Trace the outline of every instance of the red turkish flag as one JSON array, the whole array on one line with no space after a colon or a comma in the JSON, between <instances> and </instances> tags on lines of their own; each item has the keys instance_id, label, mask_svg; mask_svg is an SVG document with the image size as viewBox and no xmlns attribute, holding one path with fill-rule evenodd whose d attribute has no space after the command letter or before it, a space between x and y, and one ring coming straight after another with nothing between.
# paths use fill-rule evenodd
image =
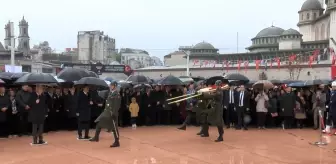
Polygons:
<instances>
[{"instance_id":1,"label":"red turkish flag","mask_svg":"<svg viewBox=\"0 0 336 164\"><path fill-rule=\"evenodd\" d=\"M279 69L280 69L281 61L279 57L277 57L276 60L278 68Z\"/></svg>"},{"instance_id":2,"label":"red turkish flag","mask_svg":"<svg viewBox=\"0 0 336 164\"><path fill-rule=\"evenodd\" d=\"M290 56L289 59L290 62L294 62L296 58L296 55L294 54Z\"/></svg>"},{"instance_id":3,"label":"red turkish flag","mask_svg":"<svg viewBox=\"0 0 336 164\"><path fill-rule=\"evenodd\" d=\"M320 51L321 50L317 49L313 51L312 55L315 57L317 57L319 55Z\"/></svg>"},{"instance_id":4,"label":"red turkish flag","mask_svg":"<svg viewBox=\"0 0 336 164\"><path fill-rule=\"evenodd\" d=\"M199 60L194 60L193 63L194 67L198 62L199 64Z\"/></svg>"},{"instance_id":5,"label":"red turkish flag","mask_svg":"<svg viewBox=\"0 0 336 164\"><path fill-rule=\"evenodd\" d=\"M238 59L238 71L240 71L241 63L240 59L239 61Z\"/></svg>"},{"instance_id":6,"label":"red turkish flag","mask_svg":"<svg viewBox=\"0 0 336 164\"><path fill-rule=\"evenodd\" d=\"M314 56L312 55L313 56L309 56L309 66L312 67L312 63L314 60Z\"/></svg>"},{"instance_id":7,"label":"red turkish flag","mask_svg":"<svg viewBox=\"0 0 336 164\"><path fill-rule=\"evenodd\" d=\"M228 73L229 65L230 65L230 61L226 61L226 67Z\"/></svg>"},{"instance_id":8,"label":"red turkish flag","mask_svg":"<svg viewBox=\"0 0 336 164\"><path fill-rule=\"evenodd\" d=\"M259 70L259 65L260 67L261 60L256 60L255 62L256 66L256 70Z\"/></svg>"}]
</instances>

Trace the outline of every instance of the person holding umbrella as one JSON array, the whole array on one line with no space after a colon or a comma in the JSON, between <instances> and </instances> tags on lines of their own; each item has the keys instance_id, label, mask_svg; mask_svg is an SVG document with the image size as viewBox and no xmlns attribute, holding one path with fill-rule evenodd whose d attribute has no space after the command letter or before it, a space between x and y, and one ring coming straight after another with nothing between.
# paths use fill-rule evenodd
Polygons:
<instances>
[{"instance_id":1,"label":"person holding umbrella","mask_svg":"<svg viewBox=\"0 0 336 164\"><path fill-rule=\"evenodd\" d=\"M117 82L113 81L115 82L111 82L110 87L110 92L106 101L104 110L100 115L95 121L97 123L96 127L95 136L89 140L93 142L98 142L99 140L99 136L102 128L105 128L109 130L112 130L114 137L114 143L109 147L119 147L120 145L119 139L118 122L118 116L119 110L121 103L121 97L117 89Z\"/></svg>"},{"instance_id":2,"label":"person holding umbrella","mask_svg":"<svg viewBox=\"0 0 336 164\"><path fill-rule=\"evenodd\" d=\"M32 124L32 132L33 140L32 145L39 145L48 143L43 140L44 123L47 116L48 111L47 110L46 95L42 93L44 93L44 87L41 85L37 85L35 91L31 95L28 102L30 109L29 107L29 112L28 119Z\"/></svg>"}]
</instances>

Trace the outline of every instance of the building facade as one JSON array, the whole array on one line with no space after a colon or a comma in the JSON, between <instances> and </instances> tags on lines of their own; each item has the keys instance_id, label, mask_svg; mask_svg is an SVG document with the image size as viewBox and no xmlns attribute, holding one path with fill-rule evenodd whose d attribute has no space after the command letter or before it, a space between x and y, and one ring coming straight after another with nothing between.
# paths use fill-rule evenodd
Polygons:
<instances>
[{"instance_id":1,"label":"building facade","mask_svg":"<svg viewBox=\"0 0 336 164\"><path fill-rule=\"evenodd\" d=\"M308 74L302 74L299 76L295 76L295 78L305 79L331 77L331 57L334 53L336 44L334 39L336 32L336 0L330 0L322 1L320 0L306 0L299 11L299 19L298 23L299 31L292 29L283 29L279 27L272 26L261 30L255 37L251 39L252 45L246 48L250 52L244 53L220 54L214 46L204 41L199 43L194 46L181 48L178 51L165 56L165 65L171 67L163 67L155 69L148 68L139 69L134 72L141 73L151 76L158 76L162 74L174 72L180 76L181 74L186 75L186 52L189 52L189 65L191 76L198 76L217 75L225 73L227 68L231 72L238 71L238 67L247 67L247 75L253 79L257 77L258 71L264 71L264 69L256 69L256 61L261 62L258 66L263 64L269 67L271 65L277 65L278 61L283 69L268 69L268 72L275 70L274 78L281 79L294 78L293 76L288 77L288 68L292 68L294 62L296 67L301 67L294 70L302 70L309 72L310 77L301 77ZM294 54L297 56L295 61L289 61L289 58ZM311 61L311 57L315 52L313 63ZM314 70L309 65L314 65ZM326 8L324 9L322 4L325 4Z\"/></svg>"},{"instance_id":2,"label":"building facade","mask_svg":"<svg viewBox=\"0 0 336 164\"><path fill-rule=\"evenodd\" d=\"M152 60L148 52L144 50L127 48L121 48L119 54L120 52L121 58L121 64L129 65L132 69L147 67L152 66Z\"/></svg>"},{"instance_id":3,"label":"building facade","mask_svg":"<svg viewBox=\"0 0 336 164\"><path fill-rule=\"evenodd\" d=\"M82 31L78 32L77 38L78 52L78 60L83 61L104 61L105 59L110 58L115 59L116 57L117 51L115 47L115 39L112 38L107 35L104 35L104 32L100 31L96 30L98 31Z\"/></svg>"},{"instance_id":4,"label":"building facade","mask_svg":"<svg viewBox=\"0 0 336 164\"><path fill-rule=\"evenodd\" d=\"M159 58L155 56L151 56L152 66L163 66L163 64L160 58Z\"/></svg>"}]
</instances>

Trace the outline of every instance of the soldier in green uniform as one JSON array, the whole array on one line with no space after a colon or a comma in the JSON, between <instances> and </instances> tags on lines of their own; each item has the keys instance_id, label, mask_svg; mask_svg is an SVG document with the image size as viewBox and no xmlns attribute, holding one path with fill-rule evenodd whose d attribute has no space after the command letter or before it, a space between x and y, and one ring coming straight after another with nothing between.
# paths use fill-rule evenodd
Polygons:
<instances>
[{"instance_id":1,"label":"soldier in green uniform","mask_svg":"<svg viewBox=\"0 0 336 164\"><path fill-rule=\"evenodd\" d=\"M222 117L223 115L223 92L221 88L220 87L222 83L220 80L217 80L215 84L216 84L217 88L215 92L215 94L202 97L206 104L206 109L202 110L201 114L202 132L201 137L209 137L209 123L213 125L217 126L218 131L219 135L215 142L219 142L223 141L224 127L223 129L224 122Z\"/></svg>"},{"instance_id":2,"label":"soldier in green uniform","mask_svg":"<svg viewBox=\"0 0 336 164\"><path fill-rule=\"evenodd\" d=\"M101 131L102 127L112 131L114 136L114 143L109 147L119 147L120 145L119 141L118 120L118 113L121 103L121 98L119 93L117 90L117 82L111 82L110 87L110 92L107 98L104 111L101 114L95 121L97 123L96 128L95 136L89 140L93 142L98 142L99 140L99 135Z\"/></svg>"}]
</instances>

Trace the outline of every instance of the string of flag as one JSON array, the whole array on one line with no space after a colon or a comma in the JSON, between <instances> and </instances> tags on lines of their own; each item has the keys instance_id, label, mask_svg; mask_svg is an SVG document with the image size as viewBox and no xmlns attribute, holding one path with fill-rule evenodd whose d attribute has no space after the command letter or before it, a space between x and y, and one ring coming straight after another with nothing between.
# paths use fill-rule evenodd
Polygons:
<instances>
[{"instance_id":1,"label":"string of flag","mask_svg":"<svg viewBox=\"0 0 336 164\"><path fill-rule=\"evenodd\" d=\"M304 55L300 54L292 54L284 57L280 57L270 58L258 60L223 60L219 62L215 60L198 60L200 59L193 60L193 66L206 67L211 67L215 68L219 65L224 69L225 67L227 71L227 73L229 68L236 67L240 71L243 66L245 70L245 72L250 65L250 64L254 64L256 68L258 71L260 66L265 66L266 70L268 66L271 68L276 64L277 68L280 69L282 63L286 63L287 65L296 64L302 64L306 62L311 68L315 61L317 65L320 61L321 57L321 55L325 55L329 54L330 55L332 60L332 64L336 64L336 58L335 53L333 48L325 48L322 54L320 49L317 49L313 51L308 51L303 53L305 54L309 54L310 55L304 57L308 57L308 59L309 60L303 62L301 58Z\"/></svg>"}]
</instances>

